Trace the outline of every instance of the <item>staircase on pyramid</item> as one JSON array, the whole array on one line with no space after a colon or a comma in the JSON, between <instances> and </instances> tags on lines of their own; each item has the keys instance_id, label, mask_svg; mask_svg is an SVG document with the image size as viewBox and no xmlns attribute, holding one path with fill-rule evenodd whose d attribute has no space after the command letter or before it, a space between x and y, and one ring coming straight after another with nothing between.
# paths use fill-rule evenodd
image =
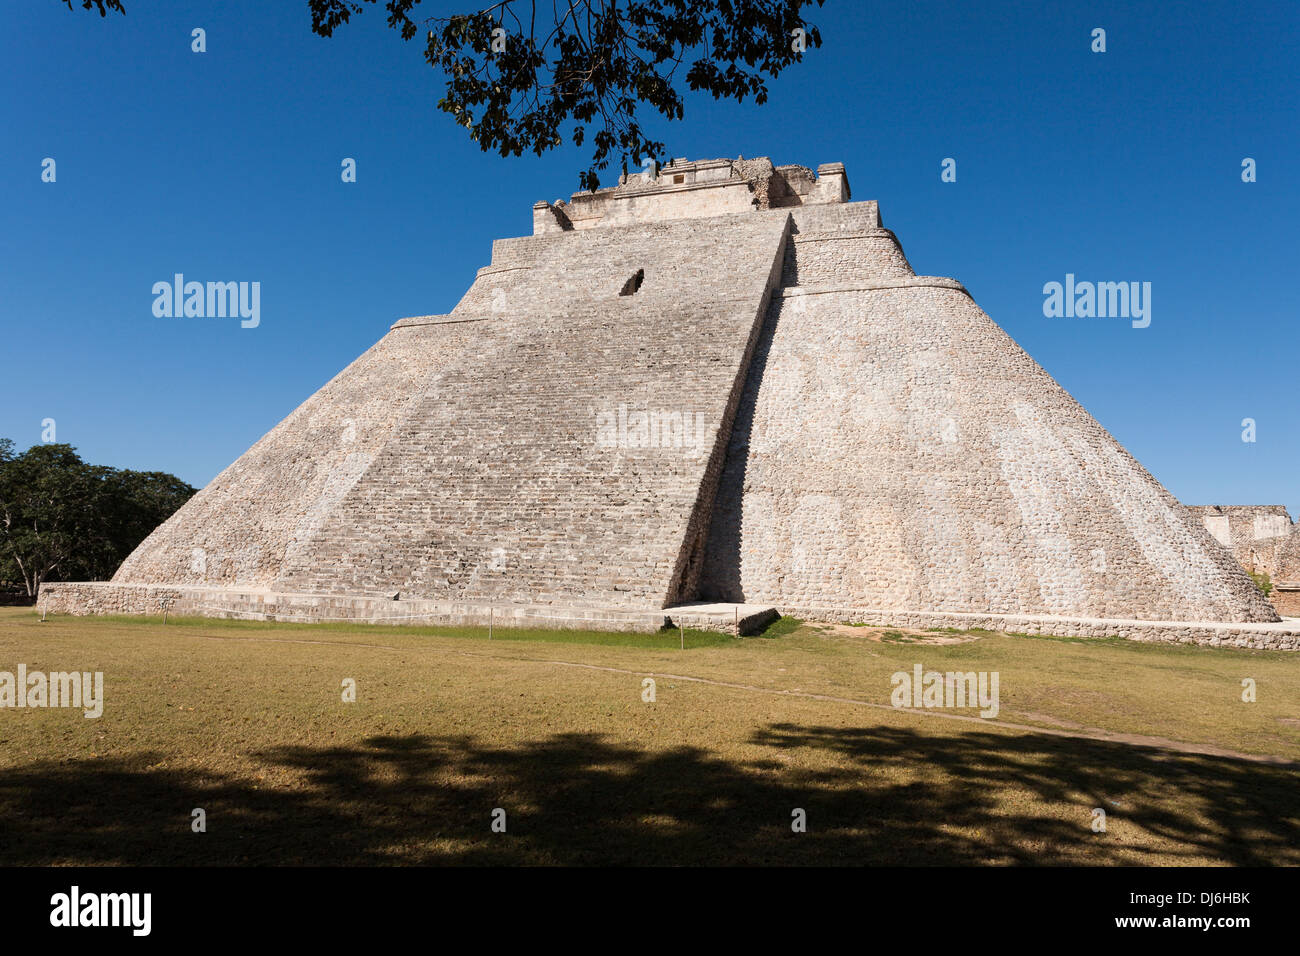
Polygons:
<instances>
[{"instance_id":1,"label":"staircase on pyramid","mask_svg":"<svg viewBox=\"0 0 1300 956\"><path fill-rule=\"evenodd\" d=\"M1272 623L1278 616L1227 550L950 279L915 275L874 201L852 202L843 165L781 166L754 160L675 161L656 172L623 177L618 186L533 206L534 235L494 241L491 258L452 313L406 318L275 427L139 546L108 584L50 584L41 605L67 613L152 613L166 599L181 613L304 619L476 621L503 616L663 623L666 609L770 609L827 620L927 623L1092 621L1160 622L1167 640L1175 622Z\"/></svg>"}]
</instances>

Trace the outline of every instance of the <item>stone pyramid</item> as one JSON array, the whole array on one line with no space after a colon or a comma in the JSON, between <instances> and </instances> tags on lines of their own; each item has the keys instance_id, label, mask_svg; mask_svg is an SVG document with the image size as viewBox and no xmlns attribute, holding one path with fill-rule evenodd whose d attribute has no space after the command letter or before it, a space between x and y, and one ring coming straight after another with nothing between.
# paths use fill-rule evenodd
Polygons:
<instances>
[{"instance_id":1,"label":"stone pyramid","mask_svg":"<svg viewBox=\"0 0 1300 956\"><path fill-rule=\"evenodd\" d=\"M534 206L534 235L494 241L491 258L451 314L405 318L208 485L129 556L109 586L52 585L50 600L69 611L149 611L161 587L201 614L305 594L362 617L384 599L653 609L706 600L770 605L784 612L852 619L851 609L1179 621L1260 622L1278 618L1229 553L1098 423L981 310L954 279L916 276L873 201L852 202L843 165L779 166L758 160L677 161L604 190Z\"/></svg>"}]
</instances>

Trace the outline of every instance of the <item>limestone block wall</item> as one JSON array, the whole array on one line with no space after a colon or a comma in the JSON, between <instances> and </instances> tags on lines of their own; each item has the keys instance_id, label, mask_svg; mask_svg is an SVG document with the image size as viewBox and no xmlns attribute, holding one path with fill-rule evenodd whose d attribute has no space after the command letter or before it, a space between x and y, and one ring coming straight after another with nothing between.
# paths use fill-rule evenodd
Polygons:
<instances>
[{"instance_id":1,"label":"limestone block wall","mask_svg":"<svg viewBox=\"0 0 1300 956\"><path fill-rule=\"evenodd\" d=\"M1300 527L1293 523L1286 508L1282 505L1232 506L1209 505L1205 506L1189 506L1189 510L1221 544L1230 549L1244 568L1268 574L1272 580L1300 580Z\"/></svg>"},{"instance_id":2,"label":"limestone block wall","mask_svg":"<svg viewBox=\"0 0 1300 956\"><path fill-rule=\"evenodd\" d=\"M656 275L667 275L656 267L654 248L624 248L625 229L598 229L493 240L491 264L479 270L469 290L453 310L453 316L488 313L503 315L563 308L589 294L602 295L611 284L620 284L632 273L643 266L651 283L642 289L654 292ZM729 216L725 222L791 222L796 242L811 241L810 250L833 247L832 236L866 237L857 247L865 256L860 266L845 255L829 254L855 275L913 275L894 233L881 229L878 202L867 201L840 205L814 205ZM653 247L670 250L687 232L680 229L681 223L665 222L636 225L637 235ZM724 235L719 246L699 252L700 261L725 258L728 241ZM783 285L797 284L792 274L781 279ZM700 235L713 232L707 224L699 224ZM794 252L787 250L787 262L793 262ZM660 289L672 288L667 284L658 284Z\"/></svg>"},{"instance_id":3,"label":"limestone block wall","mask_svg":"<svg viewBox=\"0 0 1300 956\"><path fill-rule=\"evenodd\" d=\"M784 213L688 221L535 237L530 267L480 275L470 293L505 305L479 322L396 328L393 333L473 326L473 348L423 386L380 453L318 529L310 545L287 562L275 586L286 591L364 593L395 591L408 598L557 602L596 601L617 605L662 606L694 591L713 494L725 454L725 440L771 291L778 284L789 220ZM692 433L667 447L602 446L600 419L640 411L678 413ZM643 285L632 295L618 294L635 271L644 272Z\"/></svg>"},{"instance_id":4,"label":"limestone block wall","mask_svg":"<svg viewBox=\"0 0 1300 956\"><path fill-rule=\"evenodd\" d=\"M702 598L773 603L780 607L863 608L1191 621L1273 621L1277 617L1229 554L1096 422L951 281L913 278L788 289L774 298L737 417L707 545Z\"/></svg>"},{"instance_id":5,"label":"limestone block wall","mask_svg":"<svg viewBox=\"0 0 1300 956\"><path fill-rule=\"evenodd\" d=\"M293 557L314 535L327 515L370 465L431 370L459 362L459 349L474 338L467 330L459 329L434 336L428 329L390 333L309 398L149 536L125 561L112 580L121 583L159 583L267 587L276 579L286 559Z\"/></svg>"},{"instance_id":6,"label":"limestone block wall","mask_svg":"<svg viewBox=\"0 0 1300 956\"><path fill-rule=\"evenodd\" d=\"M468 292L452 311L453 316L490 313L507 319L550 315L596 302L616 300L625 282L640 270L645 278L635 297L637 304L678 304L683 293L702 301L720 301L749 295L736 287L750 277L737 275L739 269L758 268L758 280L765 284L769 262L755 263L751 258L754 230L765 236L784 232L790 217L784 211L726 216L706 220L653 223L494 241L492 265L480 270Z\"/></svg>"},{"instance_id":7,"label":"limestone block wall","mask_svg":"<svg viewBox=\"0 0 1300 956\"><path fill-rule=\"evenodd\" d=\"M132 607L157 597L147 588L192 588L206 600L222 588L255 603L274 593L305 608L316 598L445 602L500 602L646 609L700 597L842 613L1041 616L1073 620L1267 622L1277 617L1227 550L949 279L917 277L873 202L849 203L843 167L779 167L754 159L693 164L698 182L605 190L589 203L587 228L569 228L568 205L534 207L539 234L494 242L491 259L450 315L408 318L283 421L144 542L113 579ZM48 599L114 607L108 587L66 586ZM723 216L745 192L744 211Z\"/></svg>"},{"instance_id":8,"label":"limestone block wall","mask_svg":"<svg viewBox=\"0 0 1300 956\"><path fill-rule=\"evenodd\" d=\"M790 216L771 214L685 223L662 223L502 242L453 315L409 318L283 421L142 544L117 573L116 582L352 593L389 593L535 601L582 599L659 605L695 591L707 522L725 451L725 439L770 292L778 283ZM666 414L668 446L599 448L598 414ZM633 296L621 295L633 274L642 279Z\"/></svg>"},{"instance_id":9,"label":"limestone block wall","mask_svg":"<svg viewBox=\"0 0 1300 956\"><path fill-rule=\"evenodd\" d=\"M708 217L748 212L754 207L754 193L749 184L741 180L734 180L723 184L708 183L697 186L688 185L640 194L632 193L608 203L599 220L574 219L575 228L602 227L628 225L651 219L674 219L690 217ZM665 175L671 180L671 170L665 170Z\"/></svg>"},{"instance_id":10,"label":"limestone block wall","mask_svg":"<svg viewBox=\"0 0 1300 956\"><path fill-rule=\"evenodd\" d=\"M795 235L847 232L864 232L881 228L882 224L877 200L840 204L810 205L789 209Z\"/></svg>"},{"instance_id":11,"label":"limestone block wall","mask_svg":"<svg viewBox=\"0 0 1300 956\"><path fill-rule=\"evenodd\" d=\"M634 173L621 178L618 186L595 191L574 193L568 202L561 200L548 205L553 217L547 217L535 206L535 233L554 233L563 229L584 230L684 218L705 218L752 211L759 203L759 179L765 172L769 177L773 169L769 160L745 161L718 159L691 162L681 161L662 167L658 173Z\"/></svg>"},{"instance_id":12,"label":"limestone block wall","mask_svg":"<svg viewBox=\"0 0 1300 956\"><path fill-rule=\"evenodd\" d=\"M569 201L541 202L533 205L535 235L544 235L686 218L704 218L780 208L846 203L851 195L843 163L821 164L815 174L810 168L794 165L775 166L766 156L750 159L676 160L654 172L631 173L620 178L619 186L573 194Z\"/></svg>"},{"instance_id":13,"label":"limestone block wall","mask_svg":"<svg viewBox=\"0 0 1300 956\"><path fill-rule=\"evenodd\" d=\"M1268 599L1281 616L1300 617L1300 524L1294 523L1284 505L1250 505L1246 506L1210 505L1206 506L1189 506L1189 510L1221 544L1228 548L1245 570L1267 574L1273 586Z\"/></svg>"},{"instance_id":14,"label":"limestone block wall","mask_svg":"<svg viewBox=\"0 0 1300 956\"><path fill-rule=\"evenodd\" d=\"M377 624L547 628L654 633L664 627L681 626L744 635L759 633L778 615L771 609L744 609L737 616L732 609L694 605L656 612L645 608L623 610L602 606L572 606L537 604L489 604L336 594L305 594L264 590L243 590L214 586L116 584L104 582L52 583L41 589L40 609L47 614L81 616L100 614L159 616L166 609L171 619L198 616L250 621L272 621L306 623L361 622Z\"/></svg>"},{"instance_id":15,"label":"limestone block wall","mask_svg":"<svg viewBox=\"0 0 1300 956\"><path fill-rule=\"evenodd\" d=\"M1287 586L1280 586L1276 585L1269 597L1270 602L1282 617L1300 617L1300 583L1287 582Z\"/></svg>"},{"instance_id":16,"label":"limestone block wall","mask_svg":"<svg viewBox=\"0 0 1300 956\"><path fill-rule=\"evenodd\" d=\"M885 228L857 232L800 232L787 246L782 279L783 286L794 286L850 282L861 279L910 277L914 274L894 234Z\"/></svg>"}]
</instances>

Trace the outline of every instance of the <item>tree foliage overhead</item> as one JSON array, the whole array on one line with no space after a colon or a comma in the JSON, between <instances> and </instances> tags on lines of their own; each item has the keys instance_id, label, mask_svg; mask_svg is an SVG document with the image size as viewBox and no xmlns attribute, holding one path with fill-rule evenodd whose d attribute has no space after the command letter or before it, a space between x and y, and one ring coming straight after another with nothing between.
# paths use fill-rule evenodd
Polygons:
<instances>
[{"instance_id":1,"label":"tree foliage overhead","mask_svg":"<svg viewBox=\"0 0 1300 956\"><path fill-rule=\"evenodd\" d=\"M576 146L591 146L591 164L578 176L582 189L598 189L600 174L616 156L625 172L664 157L665 143L648 137L637 114L643 104L671 122L685 116L681 86L722 98L764 103L768 96L767 81L801 59L806 48L821 46L820 31L803 17L806 9L825 0L516 0L502 0L469 12L425 18L427 62L445 76L446 88L437 108L452 115L482 150L517 156L527 151L539 155L562 144L566 134ZM327 38L376 0L308 0L313 32ZM384 0L388 24L409 42L423 29L411 15L421 0ZM86 9L123 11L121 0L80 0Z\"/></svg>"},{"instance_id":2,"label":"tree foliage overhead","mask_svg":"<svg viewBox=\"0 0 1300 956\"><path fill-rule=\"evenodd\" d=\"M551 0L503 0L474 12L430 19L424 59L446 76L446 92L437 105L456 119L483 150L518 156L527 150L539 155L562 144L566 132L577 147L591 140L592 162L579 178L582 188L598 189L600 173L616 155L625 169L662 158L665 144L646 135L636 111L643 104L669 120L682 120L685 105L677 84L721 98L767 100L767 80L801 59L807 46L820 46L820 32L803 18L803 9L824 0ZM310 0L314 32L326 37L363 7L358 0ZM420 0L387 0L388 24L409 41L419 32L409 13Z\"/></svg>"},{"instance_id":3,"label":"tree foliage overhead","mask_svg":"<svg viewBox=\"0 0 1300 956\"><path fill-rule=\"evenodd\" d=\"M0 438L0 586L16 586L33 600L46 580L106 580L138 544L195 493L195 489L169 473L127 471L88 464L67 444L39 444L17 455L10 440Z\"/></svg>"},{"instance_id":4,"label":"tree foliage overhead","mask_svg":"<svg viewBox=\"0 0 1300 956\"><path fill-rule=\"evenodd\" d=\"M125 13L121 0L80 0L82 7L88 10L93 9L97 9L102 18L106 16L108 11L112 11L120 13ZM73 0L63 0L70 10L73 8Z\"/></svg>"}]
</instances>

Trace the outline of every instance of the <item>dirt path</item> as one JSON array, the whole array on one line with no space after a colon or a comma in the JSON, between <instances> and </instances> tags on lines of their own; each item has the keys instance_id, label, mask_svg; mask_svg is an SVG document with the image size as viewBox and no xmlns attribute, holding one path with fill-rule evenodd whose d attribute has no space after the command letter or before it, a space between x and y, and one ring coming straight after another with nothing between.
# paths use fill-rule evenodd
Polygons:
<instances>
[{"instance_id":1,"label":"dirt path","mask_svg":"<svg viewBox=\"0 0 1300 956\"><path fill-rule=\"evenodd\" d=\"M967 643L980 639L980 635L965 633L950 633L939 631L930 631L906 627L891 627L868 625L851 625L828 623L807 623L806 626L815 631L839 637L846 637L878 643L900 643L930 645L949 645Z\"/></svg>"}]
</instances>

